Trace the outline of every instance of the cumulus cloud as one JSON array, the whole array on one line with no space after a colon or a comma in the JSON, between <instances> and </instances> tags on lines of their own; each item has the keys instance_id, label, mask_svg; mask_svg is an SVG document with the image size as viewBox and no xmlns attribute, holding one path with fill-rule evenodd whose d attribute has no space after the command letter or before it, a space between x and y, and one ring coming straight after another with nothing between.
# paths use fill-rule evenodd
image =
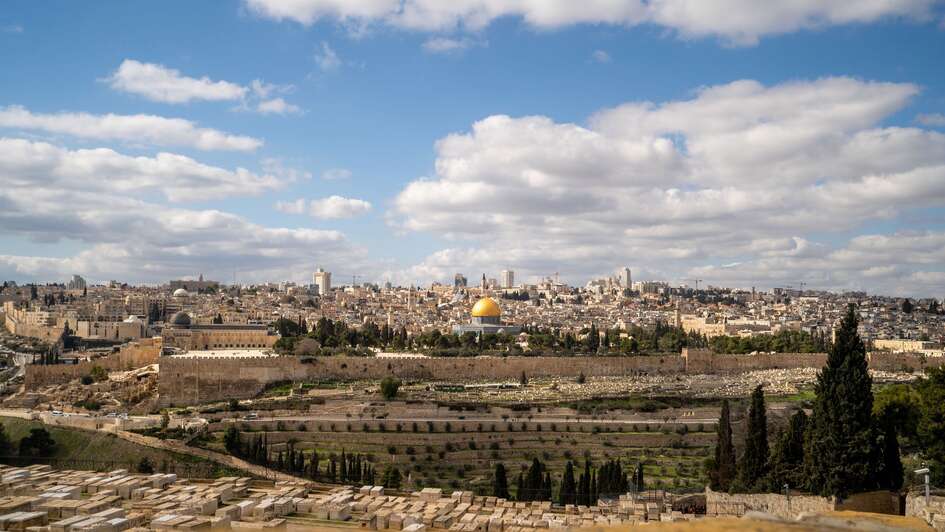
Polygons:
<instances>
[{"instance_id":1,"label":"cumulus cloud","mask_svg":"<svg viewBox=\"0 0 945 532\"><path fill-rule=\"evenodd\" d=\"M294 92L296 86L271 84L258 79L253 80L248 87L224 80L215 81L205 76L198 79L184 75L180 71L156 63L144 63L130 59L125 59L114 73L105 79L112 89L141 96L152 101L174 104L188 103L192 101L236 101L240 103L233 110L253 111L263 114L301 114L301 108L276 95Z\"/></svg>"},{"instance_id":2,"label":"cumulus cloud","mask_svg":"<svg viewBox=\"0 0 945 532\"><path fill-rule=\"evenodd\" d=\"M198 79L184 75L179 71L159 64L145 63L126 58L115 71L106 80L114 90L135 94L150 100L167 103L186 103L194 100L227 101L241 100L247 94L247 89L237 84L225 81L214 81L205 76Z\"/></svg>"},{"instance_id":3,"label":"cumulus cloud","mask_svg":"<svg viewBox=\"0 0 945 532\"><path fill-rule=\"evenodd\" d=\"M337 231L264 226L235 214L213 209L195 210L166 205L161 200L211 199L268 190L280 183L276 177L255 175L244 170L228 171L168 153L151 157L128 157L109 150L68 150L45 143L14 139L0 139L0 230L7 238L33 241L40 247L64 241L80 246L80 251L62 257L61 248L47 256L21 254L10 248L0 258L0 278L61 279L78 272L94 280L122 279L134 282L162 282L170 278L202 272L222 280L232 279L234 265L240 280L307 279L314 263L364 263L366 254Z\"/></svg>"},{"instance_id":4,"label":"cumulus cloud","mask_svg":"<svg viewBox=\"0 0 945 532\"><path fill-rule=\"evenodd\" d=\"M558 123L544 116L491 116L474 123L468 132L451 134L436 142L435 175L410 181L395 199L389 218L400 229L442 235L463 244L421 262L420 270L445 274L462 264L448 262L456 257L492 268L513 264L524 274L539 275L561 270L580 278L610 272L618 263L636 264L670 278L735 279L763 283L834 280L852 286L854 280L830 274L833 246L819 242L810 235L855 230L871 219L896 220L905 209L945 206L945 135L928 129L880 126L884 119L905 107L919 89L913 85L862 81L848 78L827 78L769 86L748 80L700 89L691 99L661 103L631 102L595 113L586 124ZM914 264L872 279L871 286L904 290L890 280L919 271L936 271Z\"/></svg>"},{"instance_id":5,"label":"cumulus cloud","mask_svg":"<svg viewBox=\"0 0 945 532\"><path fill-rule=\"evenodd\" d=\"M287 103L283 98L278 97L268 100L264 100L259 102L256 108L257 112L264 114L277 114L281 115L294 114L299 114L302 112L301 108L295 105Z\"/></svg>"},{"instance_id":6,"label":"cumulus cloud","mask_svg":"<svg viewBox=\"0 0 945 532\"><path fill-rule=\"evenodd\" d=\"M372 209L372 204L364 200L333 195L325 198L311 200L306 202L303 198L288 202L277 202L275 207L278 211L290 214L306 214L319 219L342 219L351 218L365 214Z\"/></svg>"},{"instance_id":7,"label":"cumulus cloud","mask_svg":"<svg viewBox=\"0 0 945 532\"><path fill-rule=\"evenodd\" d=\"M253 137L229 134L214 129L198 127L194 122L179 118L168 118L146 114L126 115L107 114L99 115L84 113L64 112L49 114L32 112L21 106L0 107L0 127L41 131L54 134L63 134L79 138L161 146L182 146L205 150L252 151L263 145L262 140Z\"/></svg>"},{"instance_id":8,"label":"cumulus cloud","mask_svg":"<svg viewBox=\"0 0 945 532\"><path fill-rule=\"evenodd\" d=\"M107 148L70 150L47 143L13 138L0 138L0 180L6 187L14 189L40 185L55 188L71 189L80 187L84 190L120 193L158 192L171 201L186 201L214 199L230 196L258 194L282 186L283 181L273 175L260 175L243 168L231 170L204 164L185 156L164 152L159 153L152 157L125 155Z\"/></svg>"},{"instance_id":9,"label":"cumulus cloud","mask_svg":"<svg viewBox=\"0 0 945 532\"><path fill-rule=\"evenodd\" d=\"M662 0L658 1L630 0L625 1L597 0L578 2L571 0L547 0L539 2L520 0L472 0L449 2L438 0L244 0L251 10L262 16L277 20L292 20L308 26L324 18L346 24L383 24L406 29L428 31L479 30L504 17L519 17L528 25L541 29L558 28L578 24L604 24L629 27L644 24L654 24L674 31L684 38L713 36L735 45L752 45L764 36L837 25L873 22L887 18L930 19L935 0L905 0L894 2L879 0L852 3L844 0L826 0L815 2L799 2L792 0L769 0L761 10L753 0Z\"/></svg>"}]
</instances>

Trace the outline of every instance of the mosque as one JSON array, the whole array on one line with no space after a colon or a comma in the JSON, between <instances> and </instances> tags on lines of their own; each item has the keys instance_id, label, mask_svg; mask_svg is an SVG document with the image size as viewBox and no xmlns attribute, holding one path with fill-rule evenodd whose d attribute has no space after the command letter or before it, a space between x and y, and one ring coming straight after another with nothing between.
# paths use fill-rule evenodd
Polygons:
<instances>
[{"instance_id":1,"label":"mosque","mask_svg":"<svg viewBox=\"0 0 945 532\"><path fill-rule=\"evenodd\" d=\"M454 325L453 332L460 335L468 332L472 332L478 334L497 334L501 333L510 334L518 334L520 331L520 327L501 324L501 309L495 300L490 297L484 297L476 302L471 311L471 323L463 325Z\"/></svg>"}]
</instances>

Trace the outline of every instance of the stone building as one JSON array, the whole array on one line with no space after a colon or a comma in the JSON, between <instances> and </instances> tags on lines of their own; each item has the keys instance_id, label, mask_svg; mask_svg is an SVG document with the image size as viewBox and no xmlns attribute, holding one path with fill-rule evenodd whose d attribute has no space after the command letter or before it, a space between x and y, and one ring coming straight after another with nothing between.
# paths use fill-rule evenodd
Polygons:
<instances>
[{"instance_id":1,"label":"stone building","mask_svg":"<svg viewBox=\"0 0 945 532\"><path fill-rule=\"evenodd\" d=\"M235 324L231 323L217 324L193 324L189 315L183 312L177 312L165 326L162 334L165 346L185 350L244 349L248 348L265 349L271 348L279 337L266 326L258 324Z\"/></svg>"}]
</instances>

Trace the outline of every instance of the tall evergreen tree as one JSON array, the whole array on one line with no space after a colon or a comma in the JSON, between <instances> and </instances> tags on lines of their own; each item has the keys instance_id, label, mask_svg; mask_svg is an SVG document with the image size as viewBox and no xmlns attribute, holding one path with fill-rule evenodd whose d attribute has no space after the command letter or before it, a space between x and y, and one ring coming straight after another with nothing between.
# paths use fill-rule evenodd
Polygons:
<instances>
[{"instance_id":1,"label":"tall evergreen tree","mask_svg":"<svg viewBox=\"0 0 945 532\"><path fill-rule=\"evenodd\" d=\"M729 401L723 398L717 429L717 438L714 459L710 464L708 473L711 489L718 491L728 491L736 475L736 467L735 452L732 439L732 433Z\"/></svg>"},{"instance_id":2,"label":"tall evergreen tree","mask_svg":"<svg viewBox=\"0 0 945 532\"><path fill-rule=\"evenodd\" d=\"M527 499L522 497L526 497L526 490L524 480L524 476L522 472L520 472L517 479L516 498L517 501L526 501Z\"/></svg>"},{"instance_id":3,"label":"tall evergreen tree","mask_svg":"<svg viewBox=\"0 0 945 532\"><path fill-rule=\"evenodd\" d=\"M895 419L888 415L876 419L877 428L877 435L879 440L877 446L882 458L882 465L881 476L879 480L880 487L892 491L898 491L902 486L904 478L904 473L900 455L900 450Z\"/></svg>"},{"instance_id":4,"label":"tall evergreen tree","mask_svg":"<svg viewBox=\"0 0 945 532\"><path fill-rule=\"evenodd\" d=\"M739 469L739 478L743 487L754 492L763 488L763 483L767 474L769 450L767 434L766 407L762 385L757 385L751 396L751 402L748 414L748 419L744 449Z\"/></svg>"},{"instance_id":5,"label":"tall evergreen tree","mask_svg":"<svg viewBox=\"0 0 945 532\"><path fill-rule=\"evenodd\" d=\"M495 468L493 482L493 495L499 498L510 499L506 470L502 463L496 463Z\"/></svg>"},{"instance_id":6,"label":"tall evergreen tree","mask_svg":"<svg viewBox=\"0 0 945 532\"><path fill-rule=\"evenodd\" d=\"M791 418L788 428L782 433L775 446L771 457L770 476L771 480L770 490L779 492L785 483L790 487L801 487L805 485L804 464L804 436L808 422L808 418L804 410L800 409Z\"/></svg>"},{"instance_id":7,"label":"tall evergreen tree","mask_svg":"<svg viewBox=\"0 0 945 532\"><path fill-rule=\"evenodd\" d=\"M562 478L562 482L560 487L558 503L561 505L575 504L576 498L576 488L573 464L570 460L566 464L566 468Z\"/></svg>"},{"instance_id":8,"label":"tall evergreen tree","mask_svg":"<svg viewBox=\"0 0 945 532\"><path fill-rule=\"evenodd\" d=\"M881 467L881 453L877 452L873 429L872 408L873 403L872 380L868 372L865 346L857 332L858 319L851 303L836 335L836 339L828 353L827 364L818 375L815 391L816 395L805 439L805 468L811 491L824 496L845 496L851 493L873 490L878 487L877 472Z\"/></svg>"}]
</instances>

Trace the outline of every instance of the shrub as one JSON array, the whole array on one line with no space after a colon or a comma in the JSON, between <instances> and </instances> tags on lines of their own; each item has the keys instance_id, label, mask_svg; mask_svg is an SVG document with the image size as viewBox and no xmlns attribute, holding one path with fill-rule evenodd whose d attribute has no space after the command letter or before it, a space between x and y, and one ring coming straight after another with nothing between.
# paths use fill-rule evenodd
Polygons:
<instances>
[{"instance_id":1,"label":"shrub","mask_svg":"<svg viewBox=\"0 0 945 532\"><path fill-rule=\"evenodd\" d=\"M90 375L85 375L81 377L81 384L86 385L91 385L94 381L93 377Z\"/></svg>"},{"instance_id":2,"label":"shrub","mask_svg":"<svg viewBox=\"0 0 945 532\"><path fill-rule=\"evenodd\" d=\"M380 387L382 395L388 401L396 398L401 382L399 379L392 377L386 377L380 382Z\"/></svg>"}]
</instances>

